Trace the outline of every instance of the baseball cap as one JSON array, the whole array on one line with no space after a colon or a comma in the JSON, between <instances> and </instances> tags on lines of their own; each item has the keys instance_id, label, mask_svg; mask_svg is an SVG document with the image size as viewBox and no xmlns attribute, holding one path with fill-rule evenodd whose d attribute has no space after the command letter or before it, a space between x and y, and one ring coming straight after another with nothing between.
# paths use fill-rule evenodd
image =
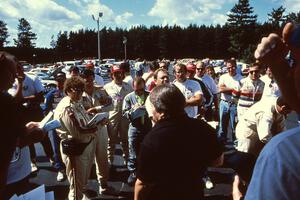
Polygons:
<instances>
[{"instance_id":1,"label":"baseball cap","mask_svg":"<svg viewBox=\"0 0 300 200\"><path fill-rule=\"evenodd\" d=\"M188 63L186 66L187 70L190 71L194 71L195 73L196 69L196 65L192 63Z\"/></svg>"},{"instance_id":2,"label":"baseball cap","mask_svg":"<svg viewBox=\"0 0 300 200\"><path fill-rule=\"evenodd\" d=\"M89 69L90 69L94 68L94 64L91 62L90 62L86 64L86 68Z\"/></svg>"},{"instance_id":3,"label":"baseball cap","mask_svg":"<svg viewBox=\"0 0 300 200\"><path fill-rule=\"evenodd\" d=\"M66 74L63 72L59 72L55 75L54 79L55 77L55 80L62 80L66 79Z\"/></svg>"},{"instance_id":4,"label":"baseball cap","mask_svg":"<svg viewBox=\"0 0 300 200\"><path fill-rule=\"evenodd\" d=\"M122 68L118 65L113 65L111 68L111 73L120 72L124 72Z\"/></svg>"}]
</instances>

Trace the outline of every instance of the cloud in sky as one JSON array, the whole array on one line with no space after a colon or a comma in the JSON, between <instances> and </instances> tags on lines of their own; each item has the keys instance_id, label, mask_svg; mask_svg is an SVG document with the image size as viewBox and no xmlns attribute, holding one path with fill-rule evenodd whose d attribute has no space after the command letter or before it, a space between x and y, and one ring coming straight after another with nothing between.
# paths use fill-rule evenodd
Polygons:
<instances>
[{"instance_id":1,"label":"cloud in sky","mask_svg":"<svg viewBox=\"0 0 300 200\"><path fill-rule=\"evenodd\" d=\"M49 42L52 34L56 35L60 30L69 30L77 24L76 22L80 20L82 17L75 12L59 4L52 0L10 0L8 1L1 1L0 8L1 12L0 17L4 19L10 24L9 28L10 36L9 40L12 40L13 38L17 38L17 30L18 19L25 18L31 25L33 32L37 33L38 38L36 42L37 46L49 46ZM15 24L15 27L12 27L12 24ZM10 42L10 46L14 43Z\"/></svg>"},{"instance_id":2,"label":"cloud in sky","mask_svg":"<svg viewBox=\"0 0 300 200\"><path fill-rule=\"evenodd\" d=\"M99 12L103 12L103 15L100 20L113 26L119 26L126 27L130 26L129 20L133 15L133 13L127 11L119 15L114 12L111 8L104 4L102 4L100 0L85 0L82 2L77 1L79 0L68 0L72 3L78 7L81 11L82 15L89 16L94 15L95 17L98 16Z\"/></svg>"},{"instance_id":3,"label":"cloud in sky","mask_svg":"<svg viewBox=\"0 0 300 200\"><path fill-rule=\"evenodd\" d=\"M298 0L286 0L284 1L283 2L283 7L287 9L285 10L289 13L290 12L299 12L300 8L300 1Z\"/></svg>"},{"instance_id":4,"label":"cloud in sky","mask_svg":"<svg viewBox=\"0 0 300 200\"><path fill-rule=\"evenodd\" d=\"M184 3L180 0L156 0L155 4L151 9L148 14L150 16L157 17L162 19L164 24L172 24L187 25L191 23L204 24L223 24L226 22L227 16L217 12L221 10L226 0L185 0Z\"/></svg>"}]
</instances>

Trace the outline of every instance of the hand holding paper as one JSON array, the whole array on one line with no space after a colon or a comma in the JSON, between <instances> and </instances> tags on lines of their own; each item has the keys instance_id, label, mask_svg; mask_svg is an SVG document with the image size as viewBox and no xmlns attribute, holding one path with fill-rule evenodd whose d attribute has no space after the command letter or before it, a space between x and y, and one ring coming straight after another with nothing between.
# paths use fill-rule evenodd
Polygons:
<instances>
[{"instance_id":1,"label":"hand holding paper","mask_svg":"<svg viewBox=\"0 0 300 200\"><path fill-rule=\"evenodd\" d=\"M109 114L106 112L102 112L104 113L98 113L88 122L87 126L91 127L95 126L99 123L104 119L108 119L109 118Z\"/></svg>"}]
</instances>

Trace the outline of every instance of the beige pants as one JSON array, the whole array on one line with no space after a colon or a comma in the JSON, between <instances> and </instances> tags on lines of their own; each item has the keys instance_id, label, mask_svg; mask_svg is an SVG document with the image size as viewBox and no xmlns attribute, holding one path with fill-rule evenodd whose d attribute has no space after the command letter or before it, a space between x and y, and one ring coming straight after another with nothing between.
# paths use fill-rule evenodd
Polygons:
<instances>
[{"instance_id":1,"label":"beige pants","mask_svg":"<svg viewBox=\"0 0 300 200\"><path fill-rule=\"evenodd\" d=\"M87 184L94 158L95 146L95 144L94 139L85 149L83 153L79 156L75 156L71 159L70 157L63 153L62 148L61 151L62 155L62 159L66 167L66 173L68 180L70 184L69 189L68 199L70 200L74 200L75 198L75 185L76 187L77 199L75 200L80 200L85 198L84 191L85 191L85 187ZM74 181L73 166L75 169L75 175L76 177Z\"/></svg>"},{"instance_id":2,"label":"beige pants","mask_svg":"<svg viewBox=\"0 0 300 200\"><path fill-rule=\"evenodd\" d=\"M237 145L236 149L239 151L247 153L250 153L256 156L258 156L260 152L264 145L262 142L260 142L258 135L258 133L245 126L242 125L242 123L238 123L236 129Z\"/></svg>"},{"instance_id":3,"label":"beige pants","mask_svg":"<svg viewBox=\"0 0 300 200\"><path fill-rule=\"evenodd\" d=\"M104 126L102 128L98 130L96 137L94 140L95 142L95 152L96 170L97 178L99 183L103 185L107 184L108 177L109 171L108 156L107 152L108 144L108 135L107 128L108 127Z\"/></svg>"},{"instance_id":4,"label":"beige pants","mask_svg":"<svg viewBox=\"0 0 300 200\"><path fill-rule=\"evenodd\" d=\"M108 157L111 162L112 162L115 150L115 146L118 142L118 137L119 135L121 140L123 152L123 156L126 162L128 158L128 129L129 123L127 119L123 117L119 117L110 121L110 122L108 125L108 134L109 138L108 149Z\"/></svg>"}]
</instances>

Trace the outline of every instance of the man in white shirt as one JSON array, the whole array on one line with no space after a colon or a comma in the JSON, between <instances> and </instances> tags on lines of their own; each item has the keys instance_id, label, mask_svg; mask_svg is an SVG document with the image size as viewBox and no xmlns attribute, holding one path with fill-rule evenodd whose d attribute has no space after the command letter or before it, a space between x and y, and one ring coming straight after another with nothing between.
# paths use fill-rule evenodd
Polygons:
<instances>
[{"instance_id":1,"label":"man in white shirt","mask_svg":"<svg viewBox=\"0 0 300 200\"><path fill-rule=\"evenodd\" d=\"M195 78L200 80L205 84L207 88L213 96L213 100L215 111L216 112L220 111L219 110L219 104L217 95L218 93L218 89L216 84L213 78L207 74L204 72L206 72L206 68L203 62L199 62L196 66L196 73L194 77ZM207 108L206 112L205 113L205 117L207 121L211 121L213 117L212 103Z\"/></svg>"},{"instance_id":2,"label":"man in white shirt","mask_svg":"<svg viewBox=\"0 0 300 200\"><path fill-rule=\"evenodd\" d=\"M155 87L161 85L165 84L169 84L169 75L167 70L162 68L158 68L154 73L153 78L154 76ZM153 115L152 110L153 112L153 106L150 101L149 96L148 96L145 103L145 107L149 117L152 120ZM152 121L152 126L153 124L154 126L154 121Z\"/></svg>"},{"instance_id":3,"label":"man in white shirt","mask_svg":"<svg viewBox=\"0 0 300 200\"><path fill-rule=\"evenodd\" d=\"M238 116L238 120L240 120L244 113L254 104L259 101L262 97L263 91L265 86L264 82L259 79L260 71L260 67L258 63L253 63L249 68L249 75L241 80L240 89L239 87L238 92L236 95L237 100L238 98L237 112Z\"/></svg>"},{"instance_id":4,"label":"man in white shirt","mask_svg":"<svg viewBox=\"0 0 300 200\"><path fill-rule=\"evenodd\" d=\"M124 72L121 67L117 65L113 65L111 68L111 73L112 81L104 86L104 88L108 94L112 98L113 104L113 110L109 112L109 117L108 132L109 136L108 153L108 157L112 165L115 150L115 146L118 141L118 135L120 136L122 144L123 154L126 163L127 165L128 153L128 127L129 123L127 119L122 116L122 108L124 97L128 94L133 91L131 86L124 82L123 83L124 76Z\"/></svg>"},{"instance_id":5,"label":"man in white shirt","mask_svg":"<svg viewBox=\"0 0 300 200\"><path fill-rule=\"evenodd\" d=\"M237 106L235 101L234 100L233 94L236 93L239 87L242 76L236 73L236 61L234 60L228 60L226 64L227 70L228 68L228 73L222 75L219 80L219 86L218 84L219 91L221 94L220 99L221 99L219 107L219 117L220 121L218 133L218 137L221 142L226 143L227 137L227 132L229 123L230 121L230 128L232 132L232 141L236 140L235 135L235 127L237 120L236 121L237 113Z\"/></svg>"},{"instance_id":6,"label":"man in white shirt","mask_svg":"<svg viewBox=\"0 0 300 200\"><path fill-rule=\"evenodd\" d=\"M186 65L180 63L175 65L174 69L175 79L173 83L182 93L184 96L186 100L186 105L185 110L189 117L194 118L196 118L198 114L198 107L202 102L202 96L203 94L199 83L193 80L191 80L187 79L186 74L187 76L187 70Z\"/></svg>"},{"instance_id":7,"label":"man in white shirt","mask_svg":"<svg viewBox=\"0 0 300 200\"><path fill-rule=\"evenodd\" d=\"M274 78L270 67L267 67L266 74L260 78L265 84L264 90L263 91L262 98L276 98L280 96L281 94L279 87Z\"/></svg>"},{"instance_id":8,"label":"man in white shirt","mask_svg":"<svg viewBox=\"0 0 300 200\"><path fill-rule=\"evenodd\" d=\"M239 151L253 154L257 157L265 143L267 143L272 137L281 132L287 129L285 126L286 115L291 112L291 110L288 105L284 102L282 97L278 97L277 99L264 99L256 103L248 109L242 117L237 124L236 131L236 135L238 143L236 148Z\"/></svg>"}]
</instances>

